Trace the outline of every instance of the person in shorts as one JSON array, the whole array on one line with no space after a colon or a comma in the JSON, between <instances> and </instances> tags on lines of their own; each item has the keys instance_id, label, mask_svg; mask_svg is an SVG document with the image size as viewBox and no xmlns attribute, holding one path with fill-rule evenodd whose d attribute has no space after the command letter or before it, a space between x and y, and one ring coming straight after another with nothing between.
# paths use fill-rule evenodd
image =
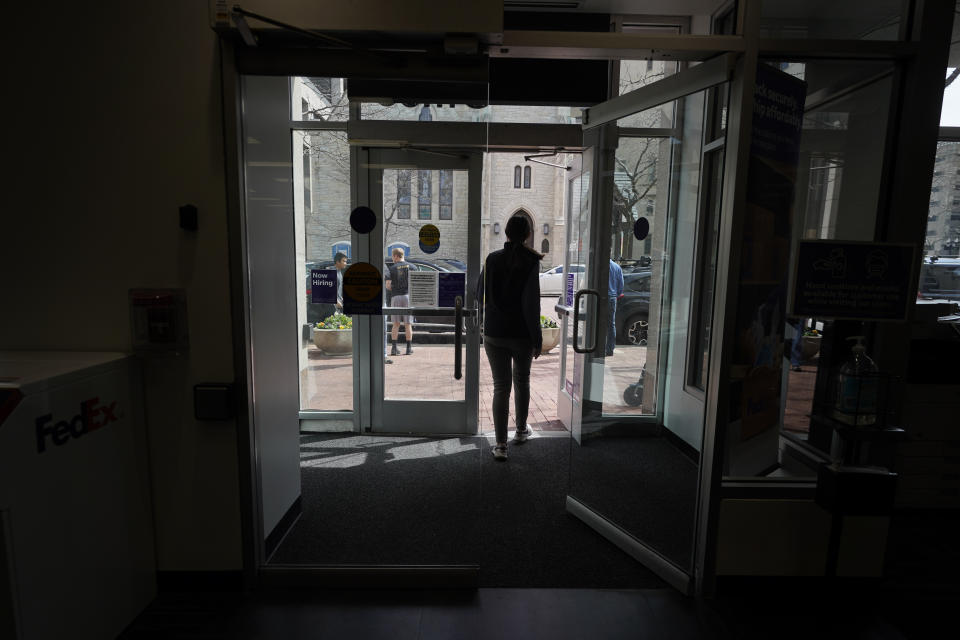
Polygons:
<instances>
[{"instance_id":1,"label":"person in shorts","mask_svg":"<svg viewBox=\"0 0 960 640\"><path fill-rule=\"evenodd\" d=\"M388 265L388 275L385 282L386 289L391 293L390 307L409 307L409 277L410 265L405 260L403 248L397 247L392 250L392 264ZM392 345L390 355L400 355L397 345L400 324L404 325L406 341L406 355L412 354L412 324L413 318L409 315L392 315L391 341Z\"/></svg>"}]
</instances>

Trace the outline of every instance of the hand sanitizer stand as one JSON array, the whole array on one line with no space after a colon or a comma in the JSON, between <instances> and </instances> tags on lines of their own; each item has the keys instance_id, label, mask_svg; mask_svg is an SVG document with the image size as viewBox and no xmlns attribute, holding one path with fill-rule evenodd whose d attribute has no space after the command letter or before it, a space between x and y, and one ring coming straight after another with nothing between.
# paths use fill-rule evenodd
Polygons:
<instances>
[{"instance_id":1,"label":"hand sanitizer stand","mask_svg":"<svg viewBox=\"0 0 960 640\"><path fill-rule=\"evenodd\" d=\"M819 465L815 502L830 514L832 519L824 575L831 577L846 575L879 577L882 572L883 554L894 504L897 475L886 468L867 464L871 446L888 446L904 438L903 428L887 426L887 410L885 400L890 395L890 377L877 371L863 375L856 388L865 388L865 380L878 396L871 399L868 413L859 414L855 407L852 412L832 413L843 419L825 418L834 429L835 461ZM853 531L848 535L844 534L851 524ZM834 391L831 398L839 395Z\"/></svg>"},{"instance_id":2,"label":"hand sanitizer stand","mask_svg":"<svg viewBox=\"0 0 960 640\"><path fill-rule=\"evenodd\" d=\"M154 543L147 452L138 369L133 358L117 353L39 352L0 352L0 637L27 640L57 638L115 638L156 596Z\"/></svg>"}]
</instances>

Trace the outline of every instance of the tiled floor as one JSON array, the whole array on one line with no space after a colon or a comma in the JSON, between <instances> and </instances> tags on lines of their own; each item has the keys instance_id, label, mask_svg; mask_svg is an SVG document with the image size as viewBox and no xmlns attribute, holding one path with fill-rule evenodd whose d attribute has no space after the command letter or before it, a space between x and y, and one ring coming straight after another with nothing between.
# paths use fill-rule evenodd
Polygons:
<instances>
[{"instance_id":1,"label":"tiled floor","mask_svg":"<svg viewBox=\"0 0 960 640\"><path fill-rule=\"evenodd\" d=\"M613 640L622 639L679 640L826 640L894 640L952 637L951 632L933 633L949 617L942 614L923 621L935 608L901 608L896 616L890 602L872 602L857 596L797 598L774 592L718 601L687 598L672 590L520 589L482 589L474 590L332 590L262 591L245 594L163 594L120 636L121 640L168 638L210 639L214 638L253 639L442 640L506 639L539 640Z\"/></svg>"},{"instance_id":2,"label":"tiled floor","mask_svg":"<svg viewBox=\"0 0 960 640\"><path fill-rule=\"evenodd\" d=\"M722 637L716 634L717 619L700 620L693 602L667 590L627 591L549 589L484 589L435 591L272 591L243 595L207 595L169 594L161 598L120 637L125 640L144 638L279 638L290 640L313 638L414 640L447 639L520 638L527 640L650 638L704 639Z\"/></svg>"}]
</instances>

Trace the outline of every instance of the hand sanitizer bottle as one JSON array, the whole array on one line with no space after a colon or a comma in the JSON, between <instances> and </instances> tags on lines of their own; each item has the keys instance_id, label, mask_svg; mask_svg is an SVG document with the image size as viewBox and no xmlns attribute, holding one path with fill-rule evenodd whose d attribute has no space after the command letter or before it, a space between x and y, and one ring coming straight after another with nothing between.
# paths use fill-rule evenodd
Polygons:
<instances>
[{"instance_id":1,"label":"hand sanitizer bottle","mask_svg":"<svg viewBox=\"0 0 960 640\"><path fill-rule=\"evenodd\" d=\"M865 336L853 336L846 339L857 342L852 347L852 357L841 366L838 378L836 404L833 416L839 421L849 425L860 426L874 425L877 421L878 368L872 359L866 355Z\"/></svg>"}]
</instances>

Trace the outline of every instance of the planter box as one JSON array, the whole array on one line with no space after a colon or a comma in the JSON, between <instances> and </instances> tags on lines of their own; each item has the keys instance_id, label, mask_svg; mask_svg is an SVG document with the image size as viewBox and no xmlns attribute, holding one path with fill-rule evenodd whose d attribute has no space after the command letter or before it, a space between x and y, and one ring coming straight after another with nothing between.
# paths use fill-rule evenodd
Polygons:
<instances>
[{"instance_id":1,"label":"planter box","mask_svg":"<svg viewBox=\"0 0 960 640\"><path fill-rule=\"evenodd\" d=\"M347 355L352 353L352 330L347 329L343 330L321 329L314 328L312 336L313 342L320 351L326 355Z\"/></svg>"},{"instance_id":2,"label":"planter box","mask_svg":"<svg viewBox=\"0 0 960 640\"><path fill-rule=\"evenodd\" d=\"M542 348L541 353L546 353L555 347L559 343L560 335L560 327L555 327L553 328L541 328L542 336Z\"/></svg>"},{"instance_id":3,"label":"planter box","mask_svg":"<svg viewBox=\"0 0 960 640\"><path fill-rule=\"evenodd\" d=\"M803 336L801 346L801 357L802 361L807 362L816 357L819 352L821 343L822 337L818 336Z\"/></svg>"}]
</instances>

